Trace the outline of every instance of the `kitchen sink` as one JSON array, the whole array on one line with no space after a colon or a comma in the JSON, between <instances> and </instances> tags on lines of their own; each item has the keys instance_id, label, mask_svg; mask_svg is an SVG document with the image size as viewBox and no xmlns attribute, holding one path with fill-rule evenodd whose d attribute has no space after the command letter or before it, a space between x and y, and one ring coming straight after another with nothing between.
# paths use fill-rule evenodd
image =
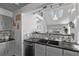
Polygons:
<instances>
[{"instance_id":1,"label":"kitchen sink","mask_svg":"<svg viewBox=\"0 0 79 59\"><path fill-rule=\"evenodd\" d=\"M37 42L45 43L49 42L47 41L49 40L41 39Z\"/></svg>"},{"instance_id":2,"label":"kitchen sink","mask_svg":"<svg viewBox=\"0 0 79 59\"><path fill-rule=\"evenodd\" d=\"M48 44L59 45L59 42L57 41L49 40Z\"/></svg>"},{"instance_id":3,"label":"kitchen sink","mask_svg":"<svg viewBox=\"0 0 79 59\"><path fill-rule=\"evenodd\" d=\"M51 40L40 39L38 42L47 44L58 45L59 45L59 41L55 41Z\"/></svg>"}]
</instances>

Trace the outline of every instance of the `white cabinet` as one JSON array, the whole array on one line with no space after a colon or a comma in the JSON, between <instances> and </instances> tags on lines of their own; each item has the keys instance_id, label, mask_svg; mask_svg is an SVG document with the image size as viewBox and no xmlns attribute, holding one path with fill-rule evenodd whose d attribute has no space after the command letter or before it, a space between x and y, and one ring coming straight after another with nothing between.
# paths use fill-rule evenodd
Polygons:
<instances>
[{"instance_id":1,"label":"white cabinet","mask_svg":"<svg viewBox=\"0 0 79 59\"><path fill-rule=\"evenodd\" d=\"M77 56L77 52L70 51L68 50L64 50L64 56Z\"/></svg>"},{"instance_id":2,"label":"white cabinet","mask_svg":"<svg viewBox=\"0 0 79 59\"><path fill-rule=\"evenodd\" d=\"M76 56L79 56L79 52L77 52Z\"/></svg>"},{"instance_id":3,"label":"white cabinet","mask_svg":"<svg viewBox=\"0 0 79 59\"><path fill-rule=\"evenodd\" d=\"M62 49L51 47L47 46L47 56L62 56Z\"/></svg>"},{"instance_id":4,"label":"white cabinet","mask_svg":"<svg viewBox=\"0 0 79 59\"><path fill-rule=\"evenodd\" d=\"M45 56L45 48L46 46L45 45L35 44L35 56Z\"/></svg>"},{"instance_id":5,"label":"white cabinet","mask_svg":"<svg viewBox=\"0 0 79 59\"><path fill-rule=\"evenodd\" d=\"M0 56L5 56L6 50L5 51L6 47L6 43L0 43Z\"/></svg>"},{"instance_id":6,"label":"white cabinet","mask_svg":"<svg viewBox=\"0 0 79 59\"><path fill-rule=\"evenodd\" d=\"M13 41L4 42L0 43L0 56L11 56L15 54L15 47L14 43L15 45L15 40L11 40Z\"/></svg>"},{"instance_id":7,"label":"white cabinet","mask_svg":"<svg viewBox=\"0 0 79 59\"><path fill-rule=\"evenodd\" d=\"M15 40L7 42L7 55L10 56L15 55Z\"/></svg>"},{"instance_id":8,"label":"white cabinet","mask_svg":"<svg viewBox=\"0 0 79 59\"><path fill-rule=\"evenodd\" d=\"M43 45L39 44L35 44L35 56L79 56L79 52L70 51L70 50L61 49L53 47Z\"/></svg>"}]
</instances>

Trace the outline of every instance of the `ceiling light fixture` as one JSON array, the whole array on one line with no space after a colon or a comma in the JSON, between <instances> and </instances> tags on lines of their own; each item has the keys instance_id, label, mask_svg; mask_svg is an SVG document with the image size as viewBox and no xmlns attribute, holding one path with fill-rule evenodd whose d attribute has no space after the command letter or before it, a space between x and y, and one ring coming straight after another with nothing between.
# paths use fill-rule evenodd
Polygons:
<instances>
[{"instance_id":1,"label":"ceiling light fixture","mask_svg":"<svg viewBox=\"0 0 79 59\"><path fill-rule=\"evenodd\" d=\"M55 15L53 18L53 20L58 20L58 17Z\"/></svg>"}]
</instances>

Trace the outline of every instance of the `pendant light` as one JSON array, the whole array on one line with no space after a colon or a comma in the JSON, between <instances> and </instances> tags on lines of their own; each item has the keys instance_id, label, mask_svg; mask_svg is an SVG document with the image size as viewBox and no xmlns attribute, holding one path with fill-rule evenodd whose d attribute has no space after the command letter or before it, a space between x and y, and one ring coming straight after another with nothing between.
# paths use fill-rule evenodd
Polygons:
<instances>
[{"instance_id":1,"label":"pendant light","mask_svg":"<svg viewBox=\"0 0 79 59\"><path fill-rule=\"evenodd\" d=\"M53 20L58 20L58 17L55 15L54 14Z\"/></svg>"}]
</instances>

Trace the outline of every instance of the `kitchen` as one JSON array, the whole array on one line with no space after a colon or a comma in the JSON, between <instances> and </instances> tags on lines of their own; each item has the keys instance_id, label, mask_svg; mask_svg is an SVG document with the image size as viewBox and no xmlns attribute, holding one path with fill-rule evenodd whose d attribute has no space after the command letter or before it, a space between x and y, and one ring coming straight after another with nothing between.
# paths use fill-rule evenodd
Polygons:
<instances>
[{"instance_id":1,"label":"kitchen","mask_svg":"<svg viewBox=\"0 0 79 59\"><path fill-rule=\"evenodd\" d=\"M37 10L36 9L31 10L32 8L29 9L29 10L27 10L26 15L25 12L22 14L23 17L22 18L23 20L22 20L22 38L24 41L23 41L23 45L22 46L23 46L23 54L24 56L79 56L79 41L78 41L78 33L79 31L78 31L78 13L79 11L78 11L78 3L59 3L59 4L57 3L57 4L56 3L55 4L53 3L53 4L49 3L48 4L43 4L43 5L38 7ZM35 8L37 7L33 4L35 6ZM36 4L36 5L39 5L39 4ZM32 6L32 4L30 6ZM31 10L30 12L29 10ZM26 6L29 7L29 6ZM26 27L25 27L26 24ZM40 4L40 5L42 5Z\"/></svg>"},{"instance_id":2,"label":"kitchen","mask_svg":"<svg viewBox=\"0 0 79 59\"><path fill-rule=\"evenodd\" d=\"M79 10L78 6L79 8L79 3L10 3L12 4L7 3L3 3L1 4L0 2L0 34L1 32L0 37L0 47L1 45L0 52L0 56L79 56L79 42L78 38L79 40L78 34L79 36L79 25L78 27L79 23Z\"/></svg>"}]
</instances>

